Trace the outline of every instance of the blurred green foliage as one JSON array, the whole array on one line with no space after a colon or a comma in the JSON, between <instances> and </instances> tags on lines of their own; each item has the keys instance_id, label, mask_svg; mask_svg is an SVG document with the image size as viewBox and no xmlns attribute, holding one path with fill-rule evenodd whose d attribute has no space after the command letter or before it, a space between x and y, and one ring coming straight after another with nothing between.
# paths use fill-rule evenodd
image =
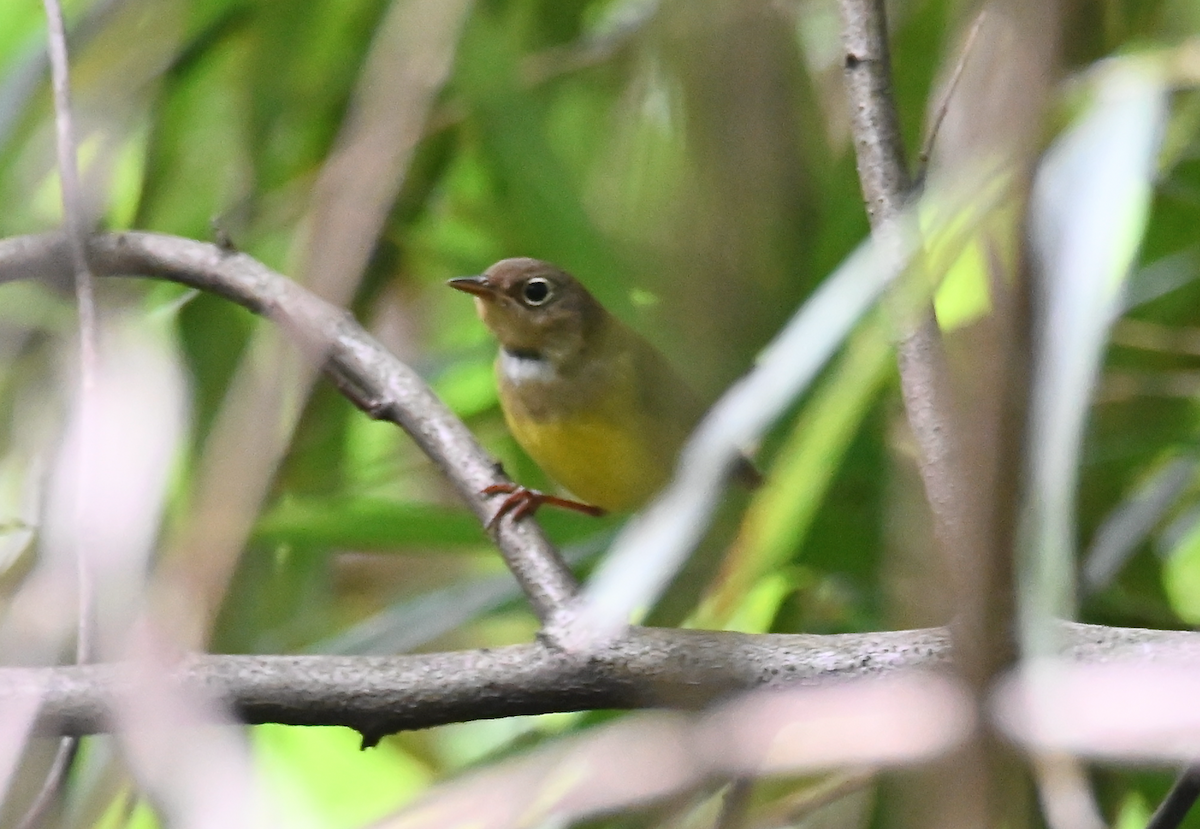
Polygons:
<instances>
[{"instance_id":1,"label":"blurred green foliage","mask_svg":"<svg viewBox=\"0 0 1200 829\"><path fill-rule=\"evenodd\" d=\"M351 304L354 314L422 373L518 481L549 485L503 430L490 377L492 347L470 304L441 283L513 254L547 258L577 274L611 309L654 340L708 400L751 366L756 353L827 273L866 236L867 226L844 121L836 11L819 0L480 0L471 6L453 55L450 77L421 123L422 134ZM240 249L289 274L301 272L302 223L323 167L330 161L390 4L377 0L81 0L69 4L79 142L97 224L209 239L214 219ZM425 650L527 640L535 627L475 522L403 434L367 419L324 384L308 400L223 606L213 648L233 652L297 651L325 642L397 642ZM761 447L769 484L754 495L743 532L697 619L747 630L831 632L945 621L936 608L912 606L910 575L894 550L929 543L900 415L884 323L872 319ZM1078 540L1085 556L1095 535L1166 457L1195 454L1200 436L1200 232L1200 92L1177 91L1134 294L1153 277L1168 286L1128 312L1158 333L1151 344L1117 325L1088 440L1079 501ZM267 765L319 802L311 826L350 827L395 806L435 779L584 721L569 719L471 725L396 737L364 756L347 736L263 728L254 740ZM0 11L0 237L45 230L58 224L57 188L40 2L7 0ZM1083 602L1083 619L1121 625L1183 626L1200 620L1200 481L1192 481L1121 554L1120 567ZM174 327L190 373L192 428L176 500L183 511L195 466L257 324L248 313L212 296L188 297L175 286L101 286L105 302L142 303L148 312L179 301ZM896 93L910 152L920 147L933 93L971 9L950 0L924 0L894 9ZM1112 0L1097 15L1080 4L1062 45L1069 68L1080 70L1106 56L1174 46L1200 34L1195 0ZM49 338L70 329L71 302L15 285L0 287L0 411L10 412ZM1109 816L1134 814L1161 796L1166 776L1105 770L1099 778ZM617 524L545 513L542 524L586 566ZM153 824L147 811L110 812L108 826ZM978 291L985 260L976 248L965 266ZM0 426L4 453L14 436Z\"/></svg>"}]
</instances>

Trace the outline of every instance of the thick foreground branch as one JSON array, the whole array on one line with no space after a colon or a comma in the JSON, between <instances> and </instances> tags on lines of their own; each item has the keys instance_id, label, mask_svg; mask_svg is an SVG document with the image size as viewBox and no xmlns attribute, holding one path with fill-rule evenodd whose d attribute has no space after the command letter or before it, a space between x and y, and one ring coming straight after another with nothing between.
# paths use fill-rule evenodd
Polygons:
<instances>
[{"instance_id":1,"label":"thick foreground branch","mask_svg":"<svg viewBox=\"0 0 1200 829\"><path fill-rule=\"evenodd\" d=\"M734 693L756 689L819 685L911 669L940 669L949 664L949 638L942 629L835 635L755 635L719 632L633 628L626 639L594 655L568 654L540 643L482 650L388 657L195 655L175 670L175 680L217 698L247 723L348 726L361 732L367 745L394 731L480 719L594 709L697 708ZM122 694L138 694L132 671L115 664L41 668L0 668L0 707L11 707L36 694L43 698L36 728L40 733L77 735L109 731L111 705ZM1200 634L1068 624L1064 626L1066 656L1078 662L1176 662L1200 658Z\"/></svg>"}]
</instances>

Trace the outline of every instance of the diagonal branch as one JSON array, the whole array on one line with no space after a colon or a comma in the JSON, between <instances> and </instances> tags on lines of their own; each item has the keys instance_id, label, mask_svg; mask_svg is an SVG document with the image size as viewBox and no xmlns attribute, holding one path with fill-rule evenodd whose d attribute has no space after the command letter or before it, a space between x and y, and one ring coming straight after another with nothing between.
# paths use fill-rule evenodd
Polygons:
<instances>
[{"instance_id":1,"label":"diagonal branch","mask_svg":"<svg viewBox=\"0 0 1200 829\"><path fill-rule=\"evenodd\" d=\"M92 236L86 250L92 271L100 276L144 276L161 278L217 294L281 325L308 353L323 361L323 371L353 402L372 417L402 426L445 475L483 524L487 524L496 508L480 492L487 486L510 483L497 463L482 449L466 427L444 405L413 370L395 358L347 314L245 254L232 253L217 246L165 235L135 232ZM573 595L577 584L564 562L533 521L501 522L488 530L540 618L547 619ZM70 272L66 239L57 233L0 240L0 282L47 276L61 280Z\"/></svg>"}]
</instances>

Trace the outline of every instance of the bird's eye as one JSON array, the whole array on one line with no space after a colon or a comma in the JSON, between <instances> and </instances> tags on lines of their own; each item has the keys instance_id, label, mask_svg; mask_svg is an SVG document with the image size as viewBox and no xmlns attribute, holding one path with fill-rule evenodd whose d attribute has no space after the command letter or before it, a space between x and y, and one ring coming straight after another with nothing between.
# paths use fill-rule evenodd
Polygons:
<instances>
[{"instance_id":1,"label":"bird's eye","mask_svg":"<svg viewBox=\"0 0 1200 829\"><path fill-rule=\"evenodd\" d=\"M552 293L552 285L549 280L541 277L533 277L526 281L522 287L522 297L527 306L539 306L548 301Z\"/></svg>"}]
</instances>

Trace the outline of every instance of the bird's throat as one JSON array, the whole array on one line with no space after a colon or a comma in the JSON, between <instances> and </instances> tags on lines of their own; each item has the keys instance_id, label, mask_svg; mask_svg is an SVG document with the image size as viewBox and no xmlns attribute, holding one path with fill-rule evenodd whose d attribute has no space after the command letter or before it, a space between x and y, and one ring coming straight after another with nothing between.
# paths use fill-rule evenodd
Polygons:
<instances>
[{"instance_id":1,"label":"bird's throat","mask_svg":"<svg viewBox=\"0 0 1200 829\"><path fill-rule=\"evenodd\" d=\"M498 361L500 370L507 381L517 386L532 383L549 383L559 378L559 373L553 362L540 352L532 350L501 348Z\"/></svg>"}]
</instances>

